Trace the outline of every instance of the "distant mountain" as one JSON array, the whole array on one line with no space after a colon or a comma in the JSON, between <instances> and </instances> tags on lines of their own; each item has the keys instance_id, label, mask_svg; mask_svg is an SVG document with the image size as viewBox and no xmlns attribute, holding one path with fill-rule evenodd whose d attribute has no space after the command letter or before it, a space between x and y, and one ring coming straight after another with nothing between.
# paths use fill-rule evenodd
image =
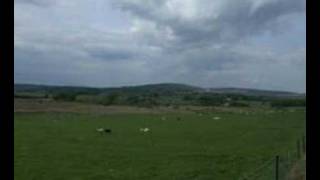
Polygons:
<instances>
[{"instance_id":1,"label":"distant mountain","mask_svg":"<svg viewBox=\"0 0 320 180\"><path fill-rule=\"evenodd\" d=\"M160 84L150 84L137 86L133 86L116 88L115 89L123 91L134 92L139 92L143 91L148 92L195 92L204 91L204 89L199 87L189 85L173 83L162 83Z\"/></svg>"},{"instance_id":2,"label":"distant mountain","mask_svg":"<svg viewBox=\"0 0 320 180\"><path fill-rule=\"evenodd\" d=\"M282 97L304 97L306 95L292 92L281 91L261 90L256 89L236 88L203 88L184 84L172 83L162 83L160 84L150 84L134 86L115 87L105 88L76 87L68 86L54 86L42 85L20 84L15 84L14 89L15 93L20 92L58 92L65 91L81 93L97 94L106 93L111 93L115 92L124 93L134 94L147 93L170 94L177 93L190 93L195 92L202 93L207 92L207 93L230 94L239 94L249 96L259 96Z\"/></svg>"},{"instance_id":3,"label":"distant mountain","mask_svg":"<svg viewBox=\"0 0 320 180\"><path fill-rule=\"evenodd\" d=\"M205 90L208 92L226 94L238 94L250 96L263 96L280 97L304 97L305 95L303 94L291 92L283 91L262 90L257 89L239 88L209 88Z\"/></svg>"},{"instance_id":4,"label":"distant mountain","mask_svg":"<svg viewBox=\"0 0 320 180\"><path fill-rule=\"evenodd\" d=\"M24 84L15 84L14 87L14 91L15 93L20 92L54 92L65 91L80 92L84 92L97 93L101 92L101 89L97 88L82 87L64 86L60 86L42 85Z\"/></svg>"},{"instance_id":5,"label":"distant mountain","mask_svg":"<svg viewBox=\"0 0 320 180\"><path fill-rule=\"evenodd\" d=\"M162 83L160 84L151 84L135 86L114 87L106 88L95 88L83 87L61 86L54 86L42 85L20 84L15 84L14 89L15 92L52 92L67 91L81 93L111 93L115 92L128 93L157 93L164 94L175 93L190 92L194 92L205 91L202 88L183 84L169 83Z\"/></svg>"}]
</instances>

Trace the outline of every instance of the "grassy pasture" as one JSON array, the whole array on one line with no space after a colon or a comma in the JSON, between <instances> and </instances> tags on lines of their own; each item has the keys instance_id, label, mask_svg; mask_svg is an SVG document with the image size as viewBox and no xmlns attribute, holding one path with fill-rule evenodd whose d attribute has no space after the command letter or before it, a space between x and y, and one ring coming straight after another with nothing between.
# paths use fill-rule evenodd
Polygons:
<instances>
[{"instance_id":1,"label":"grassy pasture","mask_svg":"<svg viewBox=\"0 0 320 180\"><path fill-rule=\"evenodd\" d=\"M293 150L297 139L305 132L305 112L301 110L295 110L294 112L286 111L270 113L266 111L258 111L247 115L243 113L215 112L200 115L196 113L132 113L117 113L113 114L50 112L16 112L14 120L14 168L15 180L134 180L185 180L194 179L203 180L207 179L226 180L237 179L240 175L253 169L276 154L284 154L289 150ZM100 135L94 130L101 127L113 129L111 135ZM143 127L151 128L151 132L143 133L138 130ZM213 117L221 117L215 121ZM179 122L176 117L182 117ZM166 116L166 120L161 119Z\"/></svg>"}]
</instances>

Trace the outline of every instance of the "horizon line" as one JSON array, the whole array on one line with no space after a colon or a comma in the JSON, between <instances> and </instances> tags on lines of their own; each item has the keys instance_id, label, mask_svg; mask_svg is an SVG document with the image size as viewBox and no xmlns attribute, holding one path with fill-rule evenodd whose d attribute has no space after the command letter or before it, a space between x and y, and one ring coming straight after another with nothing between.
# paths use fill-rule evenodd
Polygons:
<instances>
[{"instance_id":1,"label":"horizon line","mask_svg":"<svg viewBox=\"0 0 320 180\"><path fill-rule=\"evenodd\" d=\"M183 83L171 82L162 82L160 83L148 83L131 85L115 86L99 86L79 85L61 85L63 84L57 85L50 84L30 83L14 83L14 85L27 85L40 86L59 87L87 88L97 89L114 88L121 88L132 87L143 86L152 85L171 84L182 85L189 86L197 88L200 88L205 90L210 89L236 89L249 90L268 91L272 91L290 93L301 94L305 95L307 93L305 92L289 91L285 90L265 89L258 88L254 88L235 86L228 86L212 87L208 87L193 85Z\"/></svg>"}]
</instances>

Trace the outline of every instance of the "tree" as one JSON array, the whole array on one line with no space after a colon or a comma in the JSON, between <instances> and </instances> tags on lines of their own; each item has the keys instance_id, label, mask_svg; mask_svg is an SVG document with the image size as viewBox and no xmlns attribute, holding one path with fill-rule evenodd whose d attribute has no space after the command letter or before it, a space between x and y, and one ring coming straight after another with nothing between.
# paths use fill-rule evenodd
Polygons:
<instances>
[{"instance_id":1,"label":"tree","mask_svg":"<svg viewBox=\"0 0 320 180\"><path fill-rule=\"evenodd\" d=\"M277 108L286 107L302 107L306 106L306 100L304 99L284 99L280 100L275 100L271 102L271 106L274 107L279 107Z\"/></svg>"},{"instance_id":2,"label":"tree","mask_svg":"<svg viewBox=\"0 0 320 180\"><path fill-rule=\"evenodd\" d=\"M216 97L213 95L206 95L199 97L199 99L198 100L201 105L208 106L215 106L223 104L224 100L223 102L223 97Z\"/></svg>"},{"instance_id":3,"label":"tree","mask_svg":"<svg viewBox=\"0 0 320 180\"><path fill-rule=\"evenodd\" d=\"M120 95L117 93L112 93L109 95L104 95L100 98L99 103L106 106L110 105L115 104Z\"/></svg>"},{"instance_id":4,"label":"tree","mask_svg":"<svg viewBox=\"0 0 320 180\"><path fill-rule=\"evenodd\" d=\"M60 92L62 93L57 93L53 95L53 99L59 101L74 101L76 98L77 94L69 92Z\"/></svg>"}]
</instances>

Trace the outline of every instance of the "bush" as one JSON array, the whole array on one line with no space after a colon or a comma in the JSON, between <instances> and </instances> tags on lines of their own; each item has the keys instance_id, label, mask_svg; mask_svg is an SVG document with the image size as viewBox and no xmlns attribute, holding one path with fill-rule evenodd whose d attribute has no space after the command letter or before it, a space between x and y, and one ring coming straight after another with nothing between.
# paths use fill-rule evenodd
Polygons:
<instances>
[{"instance_id":1,"label":"bush","mask_svg":"<svg viewBox=\"0 0 320 180\"><path fill-rule=\"evenodd\" d=\"M57 93L53 95L53 99L59 101L75 101L77 94L75 93L71 93L63 92L61 93Z\"/></svg>"},{"instance_id":2,"label":"bush","mask_svg":"<svg viewBox=\"0 0 320 180\"><path fill-rule=\"evenodd\" d=\"M306 106L306 100L304 99L287 99L285 100L275 100L271 102L271 106L274 107L302 107Z\"/></svg>"},{"instance_id":3,"label":"bush","mask_svg":"<svg viewBox=\"0 0 320 180\"><path fill-rule=\"evenodd\" d=\"M183 100L186 101L191 101L195 98L193 96L189 95L185 95L184 97L183 95Z\"/></svg>"},{"instance_id":4,"label":"bush","mask_svg":"<svg viewBox=\"0 0 320 180\"><path fill-rule=\"evenodd\" d=\"M126 104L140 106L147 107L151 107L159 105L159 102L155 100L157 99L153 97L155 96L141 96L135 95L137 96L130 96L125 100L126 102Z\"/></svg>"},{"instance_id":5,"label":"bush","mask_svg":"<svg viewBox=\"0 0 320 180\"><path fill-rule=\"evenodd\" d=\"M132 105L138 105L141 100L140 96L129 96L128 98L127 96L126 102L127 104Z\"/></svg>"},{"instance_id":6,"label":"bush","mask_svg":"<svg viewBox=\"0 0 320 180\"><path fill-rule=\"evenodd\" d=\"M115 93L113 93L109 95L104 95L100 97L102 98L99 98L99 104L105 105L106 106L114 104L116 104L117 99L119 98L119 94Z\"/></svg>"},{"instance_id":7,"label":"bush","mask_svg":"<svg viewBox=\"0 0 320 180\"><path fill-rule=\"evenodd\" d=\"M249 104L248 103L240 102L232 102L231 101L230 106L237 107L249 107Z\"/></svg>"},{"instance_id":8,"label":"bush","mask_svg":"<svg viewBox=\"0 0 320 180\"><path fill-rule=\"evenodd\" d=\"M224 102L223 98L222 97L218 97L207 95L203 95L205 96L201 96L198 100L201 105L208 106L218 106L223 104Z\"/></svg>"}]
</instances>

